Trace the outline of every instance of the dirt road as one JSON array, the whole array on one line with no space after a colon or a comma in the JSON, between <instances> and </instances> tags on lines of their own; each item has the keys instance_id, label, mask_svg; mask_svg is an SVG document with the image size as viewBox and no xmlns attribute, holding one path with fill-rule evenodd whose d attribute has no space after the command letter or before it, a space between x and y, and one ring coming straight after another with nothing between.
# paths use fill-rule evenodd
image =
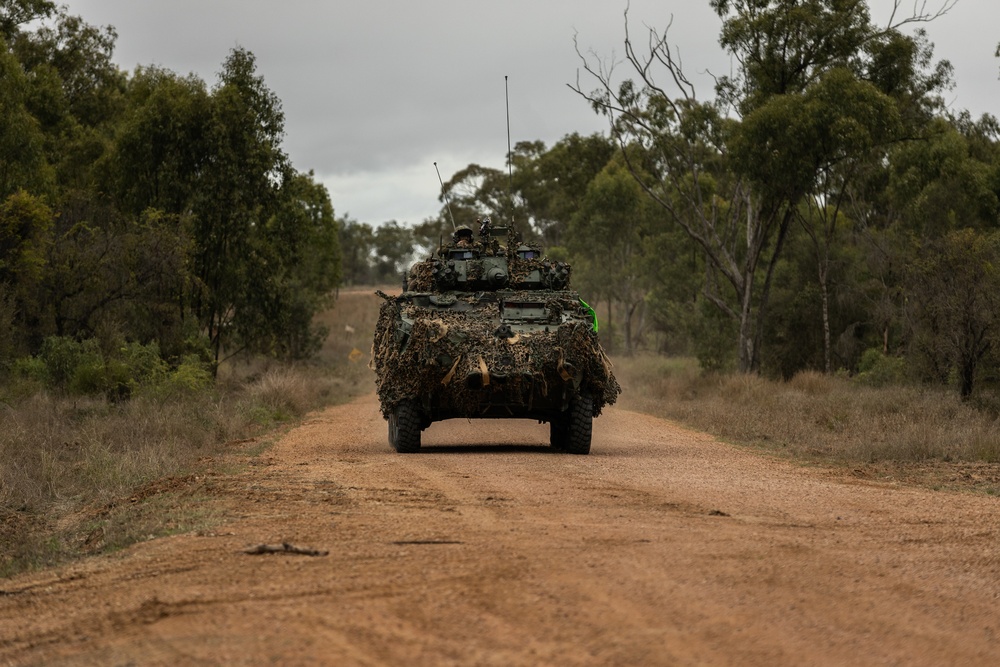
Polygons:
<instances>
[{"instance_id":1,"label":"dirt road","mask_svg":"<svg viewBox=\"0 0 1000 667\"><path fill-rule=\"evenodd\" d=\"M118 554L0 582L0 665L332 664L337 665L591 665L781 664L1000 665L1000 499L911 489L852 480L849 473L798 467L743 451L651 417L611 408L595 422L594 454L579 458L549 451L546 427L529 422L444 422L424 432L425 452L407 456L392 453L374 395L315 414L244 472L216 475L198 487L229 507L232 519L209 532L152 540ZM283 543L330 551L326 556L244 554L248 546Z\"/></svg>"}]
</instances>

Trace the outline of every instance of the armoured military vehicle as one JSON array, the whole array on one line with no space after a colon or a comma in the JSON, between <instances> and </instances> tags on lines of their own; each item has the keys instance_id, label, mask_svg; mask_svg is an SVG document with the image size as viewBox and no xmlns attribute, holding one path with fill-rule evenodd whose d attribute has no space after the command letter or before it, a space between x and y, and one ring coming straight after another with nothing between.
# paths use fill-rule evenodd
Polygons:
<instances>
[{"instance_id":1,"label":"armoured military vehicle","mask_svg":"<svg viewBox=\"0 0 1000 667\"><path fill-rule=\"evenodd\" d=\"M613 404L621 391L597 336L598 324L594 311L569 287L571 266L545 259L539 246L521 242L514 232L481 219L478 240L469 227L459 227L450 241L442 244L436 255L412 265L400 296L392 297L380 292L383 300L373 342L372 361L382 413L388 421L389 443L400 453L419 451L422 431L433 422L453 418L526 418L549 424L551 446L573 454L589 454L593 420L605 405Z\"/></svg>"}]
</instances>

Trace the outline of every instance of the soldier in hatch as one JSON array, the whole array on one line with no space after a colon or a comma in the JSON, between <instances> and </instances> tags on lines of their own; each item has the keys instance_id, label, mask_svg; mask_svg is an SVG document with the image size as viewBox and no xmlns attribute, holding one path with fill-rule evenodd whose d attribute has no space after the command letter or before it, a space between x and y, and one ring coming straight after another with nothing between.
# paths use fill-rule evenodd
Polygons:
<instances>
[{"instance_id":1,"label":"soldier in hatch","mask_svg":"<svg viewBox=\"0 0 1000 667\"><path fill-rule=\"evenodd\" d=\"M473 230L467 226L461 226L456 229L453 234L453 241L457 247L467 248L468 247L472 247L474 240Z\"/></svg>"}]
</instances>

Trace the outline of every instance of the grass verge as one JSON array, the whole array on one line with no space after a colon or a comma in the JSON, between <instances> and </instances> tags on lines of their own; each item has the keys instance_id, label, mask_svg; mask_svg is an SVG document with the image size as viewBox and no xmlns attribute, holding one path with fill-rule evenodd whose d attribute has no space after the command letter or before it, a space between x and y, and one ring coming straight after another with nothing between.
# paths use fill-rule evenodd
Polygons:
<instances>
[{"instance_id":1,"label":"grass verge","mask_svg":"<svg viewBox=\"0 0 1000 667\"><path fill-rule=\"evenodd\" d=\"M844 378L806 371L783 383L755 376L702 374L694 360L638 356L615 359L615 373L624 388L621 406L674 420L736 444L755 447L801 461L832 464L849 468L859 477L895 480L938 488L969 488L1000 495L1000 419L961 401L955 394L942 389L910 386L869 387Z\"/></svg>"},{"instance_id":2,"label":"grass verge","mask_svg":"<svg viewBox=\"0 0 1000 667\"><path fill-rule=\"evenodd\" d=\"M366 365L379 300L370 289L343 293L321 320L331 331L318 359L309 364L288 365L260 359L225 364L211 389L189 392L141 392L120 403L101 397L64 396L41 390L26 397L16 393L4 397L0 390L0 578L92 554L113 551L151 537L205 528L222 517L221 505L205 501L213 492L212 478L235 471L268 448L281 430L315 408L346 401L373 388L372 376Z\"/></svg>"}]
</instances>

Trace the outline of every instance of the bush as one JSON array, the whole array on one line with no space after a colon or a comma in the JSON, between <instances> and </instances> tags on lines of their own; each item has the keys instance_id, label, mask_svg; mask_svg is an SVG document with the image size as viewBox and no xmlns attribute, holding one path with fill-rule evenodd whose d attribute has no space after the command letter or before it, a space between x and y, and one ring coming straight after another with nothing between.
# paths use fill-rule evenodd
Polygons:
<instances>
[{"instance_id":1,"label":"bush","mask_svg":"<svg viewBox=\"0 0 1000 667\"><path fill-rule=\"evenodd\" d=\"M42 359L34 357L26 357L16 360L12 365L11 370L12 376L18 379L33 381L44 387L49 385L51 381L49 374L48 367Z\"/></svg>"},{"instance_id":2,"label":"bush","mask_svg":"<svg viewBox=\"0 0 1000 667\"><path fill-rule=\"evenodd\" d=\"M102 354L97 339L78 341L68 337L49 337L44 342L38 356L19 359L12 365L13 377L30 381L47 388L75 395L105 395L114 400L128 399L138 388L156 386L168 380L169 366L161 357L158 344L154 342L146 345L134 342L121 343L113 347L110 354ZM203 377L194 378L192 365L204 369L196 356L192 356L184 372L189 376L185 382L196 387L208 386Z\"/></svg>"},{"instance_id":3,"label":"bush","mask_svg":"<svg viewBox=\"0 0 1000 667\"><path fill-rule=\"evenodd\" d=\"M905 366L905 360L898 357L886 356L878 348L870 348L864 352L859 363L859 372L855 379L860 383L875 387L882 387L894 384L900 384L904 380Z\"/></svg>"},{"instance_id":4,"label":"bush","mask_svg":"<svg viewBox=\"0 0 1000 667\"><path fill-rule=\"evenodd\" d=\"M84 368L78 382L85 386L91 373L89 369L102 364L102 362L96 341L89 341L88 345L67 337L52 336L45 339L38 356L45 366L47 373L47 383L49 387L64 390L69 388L80 368Z\"/></svg>"},{"instance_id":5,"label":"bush","mask_svg":"<svg viewBox=\"0 0 1000 667\"><path fill-rule=\"evenodd\" d=\"M693 321L691 327L691 336L694 342L695 354L703 370L711 372L725 372L735 368L736 362L735 352L733 343L737 340L736 323L720 311L715 305L703 300L700 304L698 315Z\"/></svg>"},{"instance_id":6,"label":"bush","mask_svg":"<svg viewBox=\"0 0 1000 667\"><path fill-rule=\"evenodd\" d=\"M197 394L211 387L214 381L211 372L207 369L207 364L200 359L198 355L186 355L176 369L169 373L157 389L168 395L179 396Z\"/></svg>"}]
</instances>

